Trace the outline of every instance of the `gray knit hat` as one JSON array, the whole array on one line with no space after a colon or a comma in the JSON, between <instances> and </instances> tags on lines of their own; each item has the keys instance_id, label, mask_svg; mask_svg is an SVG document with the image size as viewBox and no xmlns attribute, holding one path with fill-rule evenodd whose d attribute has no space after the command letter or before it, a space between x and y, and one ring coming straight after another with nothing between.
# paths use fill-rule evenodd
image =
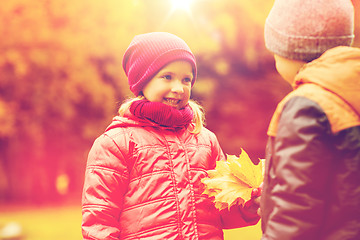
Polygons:
<instances>
[{"instance_id":1,"label":"gray knit hat","mask_svg":"<svg viewBox=\"0 0 360 240\"><path fill-rule=\"evenodd\" d=\"M276 0L266 20L264 34L266 47L273 53L286 58L305 61L309 62L317 58L328 49L338 46L351 46L354 36L354 9L351 0Z\"/></svg>"}]
</instances>

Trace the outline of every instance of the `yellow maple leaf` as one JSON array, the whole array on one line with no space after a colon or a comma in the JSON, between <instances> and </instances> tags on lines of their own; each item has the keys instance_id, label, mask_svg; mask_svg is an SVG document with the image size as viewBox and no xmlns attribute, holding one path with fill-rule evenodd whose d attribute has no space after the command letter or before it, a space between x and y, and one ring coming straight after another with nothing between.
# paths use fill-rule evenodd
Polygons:
<instances>
[{"instance_id":1,"label":"yellow maple leaf","mask_svg":"<svg viewBox=\"0 0 360 240\"><path fill-rule=\"evenodd\" d=\"M217 161L215 170L207 170L208 177L202 179L202 182L205 186L204 194L214 198L215 207L219 209L229 208L236 204L242 205L247 201L251 199L251 193L253 189L259 187L263 180L263 160L260 159L260 161L258 165L253 164L247 153L242 149L239 157L232 155L227 155L227 161Z\"/></svg>"}]
</instances>

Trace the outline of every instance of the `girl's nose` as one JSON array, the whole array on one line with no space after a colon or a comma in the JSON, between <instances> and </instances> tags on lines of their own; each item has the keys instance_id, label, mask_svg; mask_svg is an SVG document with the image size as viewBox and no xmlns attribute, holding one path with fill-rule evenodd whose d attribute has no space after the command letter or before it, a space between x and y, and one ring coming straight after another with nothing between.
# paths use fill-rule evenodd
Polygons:
<instances>
[{"instance_id":1,"label":"girl's nose","mask_svg":"<svg viewBox=\"0 0 360 240\"><path fill-rule=\"evenodd\" d=\"M185 92L184 91L183 85L181 81L179 80L175 80L177 81L173 81L172 87L171 91L172 89L172 92L181 93Z\"/></svg>"}]
</instances>

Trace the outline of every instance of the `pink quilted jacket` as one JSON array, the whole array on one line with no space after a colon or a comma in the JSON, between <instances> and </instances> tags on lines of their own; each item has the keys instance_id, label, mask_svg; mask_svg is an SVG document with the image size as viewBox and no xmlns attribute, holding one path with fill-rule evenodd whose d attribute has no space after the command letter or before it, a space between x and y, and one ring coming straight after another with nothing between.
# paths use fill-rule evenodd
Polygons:
<instances>
[{"instance_id":1,"label":"pink quilted jacket","mask_svg":"<svg viewBox=\"0 0 360 240\"><path fill-rule=\"evenodd\" d=\"M112 123L107 129L105 133L96 140L90 151L87 164L84 183L82 212L83 216L82 231L84 239L190 239L223 239L222 228L232 228L252 225L258 222L258 217L237 206L220 212L216 209L210 199L202 194L201 178L206 177L206 170L215 168L216 161L225 159L214 133L204 128L200 134L194 135L183 129L177 131L156 126L152 122L131 118L115 117Z\"/></svg>"}]
</instances>

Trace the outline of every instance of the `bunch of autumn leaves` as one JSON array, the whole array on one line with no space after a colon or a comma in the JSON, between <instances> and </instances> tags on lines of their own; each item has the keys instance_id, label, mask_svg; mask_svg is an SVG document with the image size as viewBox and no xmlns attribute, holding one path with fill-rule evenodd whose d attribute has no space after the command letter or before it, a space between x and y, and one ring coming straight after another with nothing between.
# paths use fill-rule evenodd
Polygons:
<instances>
[{"instance_id":1,"label":"bunch of autumn leaves","mask_svg":"<svg viewBox=\"0 0 360 240\"><path fill-rule=\"evenodd\" d=\"M208 170L208 177L202 179L202 183L205 185L205 189L203 193L210 197L214 197L213 200L215 204L215 207L221 210L232 206L236 204L241 205L251 199L251 193L254 188L258 188L263 181L264 162L261 158L259 164L255 165L251 160L246 152L242 148L239 157L232 155L227 155L227 161L217 161L215 170Z\"/></svg>"}]
</instances>

